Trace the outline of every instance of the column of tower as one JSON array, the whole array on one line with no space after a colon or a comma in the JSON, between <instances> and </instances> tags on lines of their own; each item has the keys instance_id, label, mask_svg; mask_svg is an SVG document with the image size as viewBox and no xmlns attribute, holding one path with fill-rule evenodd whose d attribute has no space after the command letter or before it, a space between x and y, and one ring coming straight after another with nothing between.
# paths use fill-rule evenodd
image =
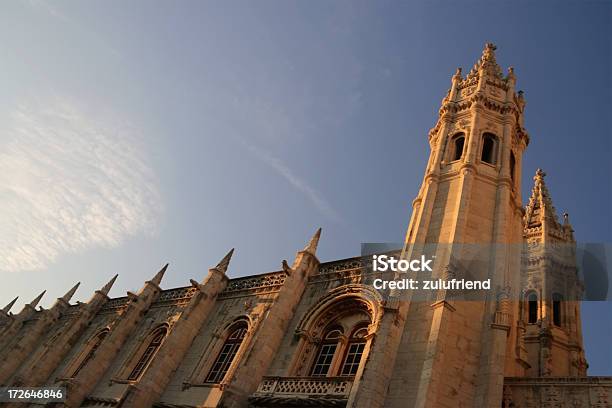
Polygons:
<instances>
[{"instance_id":1,"label":"column of tower","mask_svg":"<svg viewBox=\"0 0 612 408\"><path fill-rule=\"evenodd\" d=\"M161 291L160 284L168 265L166 264L150 281L146 281L145 284L137 294L128 291L128 300L127 304L110 325L110 330L106 338L102 341L89 362L75 377L65 382L67 389L67 396L66 405L72 407L79 406L93 390L100 379L110 366L124 344L151 305L159 296Z\"/></svg>"},{"instance_id":2,"label":"column of tower","mask_svg":"<svg viewBox=\"0 0 612 408\"><path fill-rule=\"evenodd\" d=\"M36 307L46 292L47 291L43 291L31 302L25 305L21 311L17 315L9 314L9 310L17 299L17 297L5 307L6 311L2 315L6 322L5 326L1 333L0 342L0 358L4 355L14 341L16 335L27 321L36 314Z\"/></svg>"},{"instance_id":3,"label":"column of tower","mask_svg":"<svg viewBox=\"0 0 612 408\"><path fill-rule=\"evenodd\" d=\"M58 366L85 331L98 312L109 299L108 294L114 283L118 275L115 275L112 279L99 290L96 291L90 300L86 303L81 305L76 315L57 337L49 338L33 353L34 359L21 367L11 381L12 385L18 385L24 387L34 387L39 386L45 383L51 374Z\"/></svg>"},{"instance_id":4,"label":"column of tower","mask_svg":"<svg viewBox=\"0 0 612 408\"><path fill-rule=\"evenodd\" d=\"M253 393L261 381L273 359L284 336L307 284L308 278L317 271L319 262L316 256L316 251L322 229L318 229L315 234L304 249L298 252L291 267L286 267L287 276L273 303L261 319L247 351L249 359L241 359L237 365L226 374L226 378L230 378L230 382L226 385L226 391L219 406L230 408L239 408L247 405L248 396Z\"/></svg>"},{"instance_id":5,"label":"column of tower","mask_svg":"<svg viewBox=\"0 0 612 408\"><path fill-rule=\"evenodd\" d=\"M23 327L24 319L20 319L20 323L19 328L15 334L17 340L12 344L6 346L0 357L0 384L5 384L32 352L36 349L44 335L60 318L65 311L70 307L69 302L80 284L78 283L62 297L57 299L54 305L48 310L42 309L39 313L36 320L28 327ZM31 316L35 306L31 304L26 306L27 310L26 315ZM42 294L32 303L36 305L42 296Z\"/></svg>"},{"instance_id":6,"label":"column of tower","mask_svg":"<svg viewBox=\"0 0 612 408\"><path fill-rule=\"evenodd\" d=\"M200 283L191 279L191 284L196 288L196 292L190 300L157 352L147 369L139 380L137 386L132 388L122 404L125 406L142 407L151 406L161 395L171 378L170 374L176 370L203 324L208 317L216 301L217 297L227 286L228 280L226 273L234 250L233 249L213 268L209 269L208 276Z\"/></svg>"}]
</instances>

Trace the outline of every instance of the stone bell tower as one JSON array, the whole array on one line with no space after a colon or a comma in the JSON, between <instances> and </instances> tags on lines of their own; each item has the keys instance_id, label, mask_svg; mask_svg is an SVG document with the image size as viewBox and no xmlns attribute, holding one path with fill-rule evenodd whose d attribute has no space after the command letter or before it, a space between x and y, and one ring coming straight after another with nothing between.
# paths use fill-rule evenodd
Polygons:
<instances>
[{"instance_id":1,"label":"stone bell tower","mask_svg":"<svg viewBox=\"0 0 612 408\"><path fill-rule=\"evenodd\" d=\"M523 127L523 111L525 104L522 92L515 93L515 75L511 67L505 77L495 59L496 46L489 43L485 47L481 57L464 79L460 67L452 78L451 87L442 101L437 123L429 133L430 155L421 188L413 204L413 211L405 241L417 243L474 243L481 244L521 242L521 207L520 186L522 154L530 139Z\"/></svg>"},{"instance_id":2,"label":"stone bell tower","mask_svg":"<svg viewBox=\"0 0 612 408\"><path fill-rule=\"evenodd\" d=\"M485 47L480 58L465 77L459 68L452 78L451 87L442 101L437 123L429 133L430 154L421 188L413 204L413 211L406 238L406 244L428 244L438 248L433 277L478 280L491 279L491 290L470 300L454 298L449 293L437 293L425 302L410 302L406 318L411 319L411 314L425 314L428 322L425 328L429 333L416 385L414 406L419 407L452 407L458 401L465 401L468 407L500 406L507 365L516 365L512 347L517 337L518 297L520 293L520 251L522 240L521 166L523 153L529 142L529 137L523 126L523 112L525 104L522 92L515 92L515 74L511 67L505 76L496 61L494 45L489 43ZM415 329L406 324L404 336Z\"/></svg>"},{"instance_id":3,"label":"stone bell tower","mask_svg":"<svg viewBox=\"0 0 612 408\"><path fill-rule=\"evenodd\" d=\"M586 376L587 365L584 353L581 328L580 311L580 302L583 292L583 285L576 266L576 246L568 214L564 214L563 221L560 222L544 179L546 174L539 168L534 178L534 184L524 219L525 255L525 264L522 271L523 302L520 311L520 329L523 333L521 346L526 350L526 376Z\"/></svg>"}]
</instances>

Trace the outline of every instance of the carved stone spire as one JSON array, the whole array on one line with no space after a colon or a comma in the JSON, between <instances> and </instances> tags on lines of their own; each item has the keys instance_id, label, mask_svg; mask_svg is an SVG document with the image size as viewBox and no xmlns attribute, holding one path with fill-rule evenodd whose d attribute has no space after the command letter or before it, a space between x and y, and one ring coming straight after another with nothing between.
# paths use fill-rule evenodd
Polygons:
<instances>
[{"instance_id":1,"label":"carved stone spire","mask_svg":"<svg viewBox=\"0 0 612 408\"><path fill-rule=\"evenodd\" d=\"M495 50L498 48L492 43L486 43L484 48L482 54L481 58L477 61L466 78L470 79L477 76L481 68L485 73L498 79L503 79L502 71L500 66L497 63L495 55Z\"/></svg>"},{"instance_id":2,"label":"carved stone spire","mask_svg":"<svg viewBox=\"0 0 612 408\"><path fill-rule=\"evenodd\" d=\"M214 269L215 269L225 274L228 268L231 259L234 252L234 248L232 248L221 260L215 267Z\"/></svg>"},{"instance_id":3,"label":"carved stone spire","mask_svg":"<svg viewBox=\"0 0 612 408\"><path fill-rule=\"evenodd\" d=\"M80 285L80 282L77 282L61 299L65 301L65 302L69 302L72 297Z\"/></svg>"},{"instance_id":4,"label":"carved stone spire","mask_svg":"<svg viewBox=\"0 0 612 408\"><path fill-rule=\"evenodd\" d=\"M31 302L29 304L30 307L35 308L38 304L46 292L46 290L45 290L41 293Z\"/></svg>"},{"instance_id":5,"label":"carved stone spire","mask_svg":"<svg viewBox=\"0 0 612 408\"><path fill-rule=\"evenodd\" d=\"M306 252L310 253L312 255L316 255L316 252L321 233L321 228L318 228L317 230L306 246L303 251Z\"/></svg>"},{"instance_id":6,"label":"carved stone spire","mask_svg":"<svg viewBox=\"0 0 612 408\"><path fill-rule=\"evenodd\" d=\"M116 274L113 278L100 289L100 292L105 295L108 295L109 292L116 280L118 276L118 274Z\"/></svg>"},{"instance_id":7,"label":"carved stone spire","mask_svg":"<svg viewBox=\"0 0 612 408\"><path fill-rule=\"evenodd\" d=\"M538 168L534 177L534 184L529 202L526 208L525 221L525 227L530 227L541 226L543 222L547 221L554 225L558 225L559 221L548 190L545 183L544 178L546 174L543 170Z\"/></svg>"},{"instance_id":8,"label":"carved stone spire","mask_svg":"<svg viewBox=\"0 0 612 408\"><path fill-rule=\"evenodd\" d=\"M163 267L151 280L151 282L159 286L161 283L163 277L169 265L168 263L163 266Z\"/></svg>"},{"instance_id":9,"label":"carved stone spire","mask_svg":"<svg viewBox=\"0 0 612 408\"><path fill-rule=\"evenodd\" d=\"M573 241L573 231L569 225L569 221L564 216L564 224L561 224L547 187L544 180L546 173L541 169L537 169L534 179L534 184L529 202L526 207L523 222L525 233L533 232L537 229L541 229L543 234L547 234L548 231L556 231L563 234L569 242Z\"/></svg>"},{"instance_id":10,"label":"carved stone spire","mask_svg":"<svg viewBox=\"0 0 612 408\"><path fill-rule=\"evenodd\" d=\"M8 314L10 310L16 302L18 298L18 295L1 310L6 314Z\"/></svg>"}]
</instances>

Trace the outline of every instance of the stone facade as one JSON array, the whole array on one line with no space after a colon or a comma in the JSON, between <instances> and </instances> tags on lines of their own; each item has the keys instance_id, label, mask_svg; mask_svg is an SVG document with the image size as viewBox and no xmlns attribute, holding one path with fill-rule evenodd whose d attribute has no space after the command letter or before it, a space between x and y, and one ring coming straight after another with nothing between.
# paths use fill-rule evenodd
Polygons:
<instances>
[{"instance_id":1,"label":"stone facade","mask_svg":"<svg viewBox=\"0 0 612 408\"><path fill-rule=\"evenodd\" d=\"M374 290L372 280L383 275L368 268L361 257L322 263L316 258L320 229L290 265L284 260L279 271L232 279L226 277L233 249L199 282L192 280L190 286L165 290L160 287L167 265L138 291L113 300L107 296L116 276L86 303L69 304L77 284L49 310L35 309L43 294L14 315L9 312L14 301L0 312L0 385L67 387L67 407L377 407L610 407L611 377L588 377L582 342L579 301L583 289L575 264L573 230L566 215L559 221L544 181L544 173L538 169L528 206L523 207L521 196L521 162L529 140L523 121L525 102L522 92L515 92L515 76L511 67L505 76L496 62L493 44L487 44L480 59L464 78L459 68L442 103L438 121L429 134L431 153L408 227L404 256L413 257L433 250L437 257L434 278L466 277L492 280L492 291L482 299L461 299L441 289L422 300ZM493 244L501 247L475 256L469 246Z\"/></svg>"}]
</instances>

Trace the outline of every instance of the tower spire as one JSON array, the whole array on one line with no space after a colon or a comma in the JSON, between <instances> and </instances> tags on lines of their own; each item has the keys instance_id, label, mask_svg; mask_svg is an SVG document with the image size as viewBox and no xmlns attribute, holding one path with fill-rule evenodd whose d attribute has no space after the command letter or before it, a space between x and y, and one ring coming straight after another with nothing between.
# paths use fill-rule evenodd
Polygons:
<instances>
[{"instance_id":1,"label":"tower spire","mask_svg":"<svg viewBox=\"0 0 612 408\"><path fill-rule=\"evenodd\" d=\"M115 274L113 278L100 289L100 292L105 295L108 295L109 292L116 280L118 276L118 274Z\"/></svg>"},{"instance_id":2,"label":"tower spire","mask_svg":"<svg viewBox=\"0 0 612 408\"><path fill-rule=\"evenodd\" d=\"M526 209L525 220L525 227L530 228L542 225L543 222L549 222L551 225L558 226L559 222L556 210L553 205L551 197L544 180L546 174L542 169L538 168L534 177L534 184L529 202Z\"/></svg>"},{"instance_id":3,"label":"tower spire","mask_svg":"<svg viewBox=\"0 0 612 408\"><path fill-rule=\"evenodd\" d=\"M77 282L61 299L65 301L65 302L69 302L72 297L80 285L80 282Z\"/></svg>"},{"instance_id":4,"label":"tower spire","mask_svg":"<svg viewBox=\"0 0 612 408\"><path fill-rule=\"evenodd\" d=\"M45 290L39 294L33 301L29 303L29 307L30 306L33 308L35 308L38 304L46 292L46 290Z\"/></svg>"},{"instance_id":5,"label":"tower spire","mask_svg":"<svg viewBox=\"0 0 612 408\"><path fill-rule=\"evenodd\" d=\"M17 296L2 309L2 310L5 314L9 314L8 313L13 306L16 302L19 296Z\"/></svg>"},{"instance_id":6,"label":"tower spire","mask_svg":"<svg viewBox=\"0 0 612 408\"><path fill-rule=\"evenodd\" d=\"M154 283L159 286L161 283L163 277L169 265L167 262L162 268L151 280L152 283Z\"/></svg>"},{"instance_id":7,"label":"tower spire","mask_svg":"<svg viewBox=\"0 0 612 408\"><path fill-rule=\"evenodd\" d=\"M310 240L306 246L303 251L306 252L310 253L312 255L316 255L316 252L321 233L321 228L318 228L317 230Z\"/></svg>"},{"instance_id":8,"label":"tower spire","mask_svg":"<svg viewBox=\"0 0 612 408\"><path fill-rule=\"evenodd\" d=\"M494 77L498 79L503 79L502 71L496 60L495 51L498 48L492 43L486 43L480 58L474 65L466 78L470 79L479 75L479 72L481 68L485 73Z\"/></svg>"},{"instance_id":9,"label":"tower spire","mask_svg":"<svg viewBox=\"0 0 612 408\"><path fill-rule=\"evenodd\" d=\"M221 260L215 267L214 269L215 269L225 274L228 268L231 259L234 252L234 248L232 248Z\"/></svg>"}]
</instances>

